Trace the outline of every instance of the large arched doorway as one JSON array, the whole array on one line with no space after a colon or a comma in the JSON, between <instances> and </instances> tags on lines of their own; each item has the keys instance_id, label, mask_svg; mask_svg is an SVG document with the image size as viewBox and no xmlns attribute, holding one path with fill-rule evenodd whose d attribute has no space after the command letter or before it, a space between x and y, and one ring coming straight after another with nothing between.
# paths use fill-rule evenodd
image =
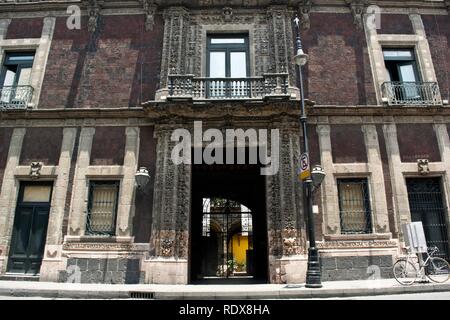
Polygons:
<instances>
[{"instance_id":1,"label":"large arched doorway","mask_svg":"<svg viewBox=\"0 0 450 320\"><path fill-rule=\"evenodd\" d=\"M194 165L192 175L192 206L191 229L190 264L190 279L192 283L263 283L267 282L268 267L266 206L265 201L265 179L260 174L260 167L256 165Z\"/></svg>"}]
</instances>

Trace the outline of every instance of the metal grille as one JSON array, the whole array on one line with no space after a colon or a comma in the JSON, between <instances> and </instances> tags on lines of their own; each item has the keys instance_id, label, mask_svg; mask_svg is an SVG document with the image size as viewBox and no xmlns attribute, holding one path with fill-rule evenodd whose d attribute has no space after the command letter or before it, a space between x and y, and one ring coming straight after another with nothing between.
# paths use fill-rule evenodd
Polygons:
<instances>
[{"instance_id":1,"label":"metal grille","mask_svg":"<svg viewBox=\"0 0 450 320\"><path fill-rule=\"evenodd\" d=\"M147 300L154 299L154 293L152 292L130 292L130 298L132 299Z\"/></svg>"},{"instance_id":2,"label":"metal grille","mask_svg":"<svg viewBox=\"0 0 450 320\"><path fill-rule=\"evenodd\" d=\"M33 94L34 89L30 86L26 85L27 86L3 86L0 90L0 111L6 109L10 110L19 109L26 109L31 101Z\"/></svg>"},{"instance_id":3,"label":"metal grille","mask_svg":"<svg viewBox=\"0 0 450 320\"><path fill-rule=\"evenodd\" d=\"M117 203L119 187L119 182L91 182L90 186L89 199L87 222L87 233L91 235L115 235L115 224L117 207Z\"/></svg>"},{"instance_id":4,"label":"metal grille","mask_svg":"<svg viewBox=\"0 0 450 320\"><path fill-rule=\"evenodd\" d=\"M288 74L282 73L278 74L266 74L261 77L231 78L198 78L191 75L169 75L169 98L174 99L216 99L220 100L225 99L260 99L267 98L271 96L284 96L288 95Z\"/></svg>"},{"instance_id":5,"label":"metal grille","mask_svg":"<svg viewBox=\"0 0 450 320\"><path fill-rule=\"evenodd\" d=\"M419 83L413 82L384 82L382 86L383 97L387 99L389 105L441 105L442 103L438 84L435 82L423 82Z\"/></svg>"},{"instance_id":6,"label":"metal grille","mask_svg":"<svg viewBox=\"0 0 450 320\"><path fill-rule=\"evenodd\" d=\"M366 179L337 179L340 209L341 229L341 233L370 233L372 228L371 225L371 213L370 206L367 183Z\"/></svg>"},{"instance_id":7,"label":"metal grille","mask_svg":"<svg viewBox=\"0 0 450 320\"><path fill-rule=\"evenodd\" d=\"M435 255L443 258L449 260L449 254L448 231L446 220L447 210L444 204L443 196L441 186L441 182L439 178L419 178L415 179L407 179L408 195L412 222L421 221L423 225L428 247L436 246L440 249Z\"/></svg>"}]
</instances>

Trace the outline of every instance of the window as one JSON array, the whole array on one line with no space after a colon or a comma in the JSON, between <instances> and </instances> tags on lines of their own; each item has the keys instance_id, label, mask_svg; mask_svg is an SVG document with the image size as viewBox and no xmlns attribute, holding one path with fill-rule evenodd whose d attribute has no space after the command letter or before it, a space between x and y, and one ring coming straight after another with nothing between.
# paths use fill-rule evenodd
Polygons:
<instances>
[{"instance_id":1,"label":"window","mask_svg":"<svg viewBox=\"0 0 450 320\"><path fill-rule=\"evenodd\" d=\"M29 53L7 53L6 56L2 73L2 87L9 86L24 86L30 84L31 72L33 64L34 58L34 53L33 52Z\"/></svg>"},{"instance_id":2,"label":"window","mask_svg":"<svg viewBox=\"0 0 450 320\"><path fill-rule=\"evenodd\" d=\"M86 230L88 235L107 235L111 236L115 234L116 215L117 211L119 188L119 182L115 181L93 181L90 183L89 194L87 224Z\"/></svg>"},{"instance_id":3,"label":"window","mask_svg":"<svg viewBox=\"0 0 450 320\"><path fill-rule=\"evenodd\" d=\"M372 228L371 223L371 214L368 191L367 179L338 179L337 181L338 189L341 224L341 233L370 233Z\"/></svg>"},{"instance_id":4,"label":"window","mask_svg":"<svg viewBox=\"0 0 450 320\"><path fill-rule=\"evenodd\" d=\"M248 36L244 35L211 35L208 37L207 70L207 77L212 78L208 84L209 90L209 97L236 97L247 96L249 93L249 84L247 78L249 74ZM228 80L222 78L233 78Z\"/></svg>"},{"instance_id":5,"label":"window","mask_svg":"<svg viewBox=\"0 0 450 320\"><path fill-rule=\"evenodd\" d=\"M418 72L415 59L414 50L408 49L384 49L383 52L385 63L387 73L388 81L395 82L419 82L420 78Z\"/></svg>"},{"instance_id":6,"label":"window","mask_svg":"<svg viewBox=\"0 0 450 320\"><path fill-rule=\"evenodd\" d=\"M31 74L34 58L34 52L24 52L22 53L7 53L5 59L2 70L0 75L1 93L0 107L11 106L22 107L26 107L31 100L32 92L33 90L30 85Z\"/></svg>"}]
</instances>

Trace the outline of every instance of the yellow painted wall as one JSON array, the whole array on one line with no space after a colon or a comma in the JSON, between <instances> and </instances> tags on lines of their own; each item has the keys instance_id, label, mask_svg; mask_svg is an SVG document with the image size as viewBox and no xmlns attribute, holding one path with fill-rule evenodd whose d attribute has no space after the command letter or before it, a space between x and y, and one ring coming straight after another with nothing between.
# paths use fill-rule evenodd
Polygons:
<instances>
[{"instance_id":1,"label":"yellow painted wall","mask_svg":"<svg viewBox=\"0 0 450 320\"><path fill-rule=\"evenodd\" d=\"M249 248L248 237L235 234L232 239L232 243L230 243L230 247L229 250L232 250L234 258L238 263L245 263L246 265L246 252Z\"/></svg>"}]
</instances>

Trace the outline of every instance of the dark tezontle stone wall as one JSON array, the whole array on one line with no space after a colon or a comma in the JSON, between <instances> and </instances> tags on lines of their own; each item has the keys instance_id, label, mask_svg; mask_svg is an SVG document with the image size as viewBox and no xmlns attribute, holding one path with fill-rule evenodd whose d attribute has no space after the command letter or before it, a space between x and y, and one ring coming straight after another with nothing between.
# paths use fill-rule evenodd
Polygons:
<instances>
[{"instance_id":1,"label":"dark tezontle stone wall","mask_svg":"<svg viewBox=\"0 0 450 320\"><path fill-rule=\"evenodd\" d=\"M320 259L321 263L322 281L333 281L356 280L376 279L377 275L373 273L375 269L379 269L379 275L381 279L391 278L393 277L392 272L393 261L392 256L350 256L348 257L324 257Z\"/></svg>"},{"instance_id":2,"label":"dark tezontle stone wall","mask_svg":"<svg viewBox=\"0 0 450 320\"><path fill-rule=\"evenodd\" d=\"M140 259L106 259L84 258L69 258L67 264L67 271L60 272L58 282L73 282L75 278L75 282L86 283L126 284L138 284L144 282L144 272L140 271ZM77 266L79 269L81 277L77 279L73 275L75 270L73 266ZM70 277L73 281L68 281Z\"/></svg>"}]
</instances>

